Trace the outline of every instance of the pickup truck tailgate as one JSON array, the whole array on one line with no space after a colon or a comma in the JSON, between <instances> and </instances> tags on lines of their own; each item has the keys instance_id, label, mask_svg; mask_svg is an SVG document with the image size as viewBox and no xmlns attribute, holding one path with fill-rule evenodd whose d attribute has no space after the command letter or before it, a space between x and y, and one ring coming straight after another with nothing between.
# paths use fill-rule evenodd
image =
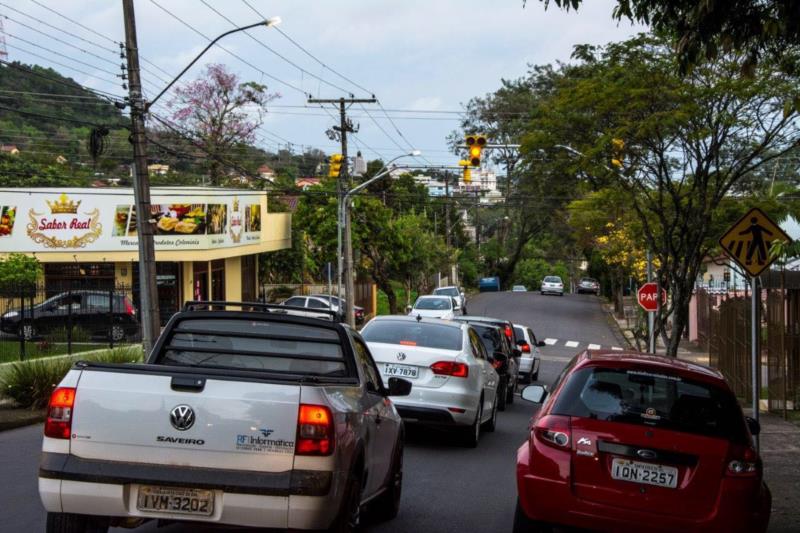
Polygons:
<instances>
[{"instance_id":1,"label":"pickup truck tailgate","mask_svg":"<svg viewBox=\"0 0 800 533\"><path fill-rule=\"evenodd\" d=\"M81 458L209 468L234 469L269 472L280 472L292 469L301 386L297 384L278 384L266 382L197 378L205 386L188 391L175 384L173 379L186 381L186 376L176 377L162 373L145 373L84 370L80 378L73 417L70 453Z\"/></svg>"}]
</instances>

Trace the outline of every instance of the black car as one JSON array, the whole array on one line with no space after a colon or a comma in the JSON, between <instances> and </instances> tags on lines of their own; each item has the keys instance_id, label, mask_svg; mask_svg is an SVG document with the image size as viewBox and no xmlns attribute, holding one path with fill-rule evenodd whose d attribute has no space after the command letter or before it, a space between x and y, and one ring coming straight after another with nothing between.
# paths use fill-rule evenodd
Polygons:
<instances>
[{"instance_id":1,"label":"black car","mask_svg":"<svg viewBox=\"0 0 800 533\"><path fill-rule=\"evenodd\" d=\"M60 329L67 330L69 324L86 332L92 338L101 338L119 341L135 336L139 331L139 324L136 311L130 299L124 294L90 290L76 290L60 293L30 308L26 307L23 313L19 308L10 310L0 316L0 331L30 340L40 338Z\"/></svg>"},{"instance_id":2,"label":"black car","mask_svg":"<svg viewBox=\"0 0 800 533\"><path fill-rule=\"evenodd\" d=\"M500 384L498 390L498 410L505 410L506 404L513 403L518 381L519 357L519 351L513 348L503 328L499 325L477 320L469 320L468 322L477 332L488 354L492 356L492 363L500 378Z\"/></svg>"}]
</instances>

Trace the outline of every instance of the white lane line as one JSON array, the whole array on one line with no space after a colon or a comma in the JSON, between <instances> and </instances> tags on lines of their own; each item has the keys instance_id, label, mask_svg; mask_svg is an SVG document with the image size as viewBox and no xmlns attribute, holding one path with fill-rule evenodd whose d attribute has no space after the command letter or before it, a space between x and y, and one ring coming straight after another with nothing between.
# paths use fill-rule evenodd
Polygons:
<instances>
[{"instance_id":1,"label":"white lane line","mask_svg":"<svg viewBox=\"0 0 800 533\"><path fill-rule=\"evenodd\" d=\"M614 351L624 351L623 348L615 346L614 345L611 349Z\"/></svg>"},{"instance_id":2,"label":"white lane line","mask_svg":"<svg viewBox=\"0 0 800 533\"><path fill-rule=\"evenodd\" d=\"M579 343L576 341L566 341L565 344L566 347L573 348L578 347Z\"/></svg>"},{"instance_id":3,"label":"white lane line","mask_svg":"<svg viewBox=\"0 0 800 533\"><path fill-rule=\"evenodd\" d=\"M597 350L601 349L601 346L597 344L589 344L588 347L589 350Z\"/></svg>"},{"instance_id":4,"label":"white lane line","mask_svg":"<svg viewBox=\"0 0 800 533\"><path fill-rule=\"evenodd\" d=\"M557 343L558 339L549 338L545 338L544 341L546 345L554 345Z\"/></svg>"}]
</instances>

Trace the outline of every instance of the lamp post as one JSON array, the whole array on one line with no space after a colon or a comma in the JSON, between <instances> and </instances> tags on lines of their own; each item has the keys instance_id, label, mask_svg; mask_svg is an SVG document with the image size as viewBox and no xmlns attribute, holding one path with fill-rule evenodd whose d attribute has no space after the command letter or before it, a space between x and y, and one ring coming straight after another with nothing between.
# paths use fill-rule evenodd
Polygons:
<instances>
[{"instance_id":1,"label":"lamp post","mask_svg":"<svg viewBox=\"0 0 800 533\"><path fill-rule=\"evenodd\" d=\"M344 258L345 292L345 311L346 321L351 327L355 327L355 320L353 303L354 295L354 284L352 268L353 258L349 206L352 196L378 180L390 174L394 167L389 167L393 162L405 157L416 157L422 153L418 150L413 150L412 152L398 156L387 162L381 170L373 177L349 190L344 196L339 208L337 227L339 238L338 260L339 264L338 291L339 300L341 306L341 290L342 264ZM346 232L344 255L342 253L342 232Z\"/></svg>"}]
</instances>

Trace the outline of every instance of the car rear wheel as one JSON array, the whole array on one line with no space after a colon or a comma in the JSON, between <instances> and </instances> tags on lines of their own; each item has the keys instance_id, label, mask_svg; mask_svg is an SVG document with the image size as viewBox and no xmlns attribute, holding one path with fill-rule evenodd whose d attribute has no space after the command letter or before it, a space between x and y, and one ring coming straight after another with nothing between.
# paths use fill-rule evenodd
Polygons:
<instances>
[{"instance_id":1,"label":"car rear wheel","mask_svg":"<svg viewBox=\"0 0 800 533\"><path fill-rule=\"evenodd\" d=\"M350 476L339 513L333 524L329 529L329 533L353 533L360 530L361 516L361 502L362 490L361 473L355 472Z\"/></svg>"},{"instance_id":2,"label":"car rear wheel","mask_svg":"<svg viewBox=\"0 0 800 533\"><path fill-rule=\"evenodd\" d=\"M492 409L492 415L490 419L483 426L483 430L490 433L495 431L496 427L497 413L497 399L496 397Z\"/></svg>"},{"instance_id":3,"label":"car rear wheel","mask_svg":"<svg viewBox=\"0 0 800 533\"><path fill-rule=\"evenodd\" d=\"M498 398L497 396L498 409L505 412L507 395L507 390L508 386L507 377L500 377L500 386L498 390Z\"/></svg>"},{"instance_id":4,"label":"car rear wheel","mask_svg":"<svg viewBox=\"0 0 800 533\"><path fill-rule=\"evenodd\" d=\"M479 440L481 428L482 410L482 400L479 403L475 421L468 427L463 429L462 443L465 447L472 448L477 447Z\"/></svg>"},{"instance_id":5,"label":"car rear wheel","mask_svg":"<svg viewBox=\"0 0 800 533\"><path fill-rule=\"evenodd\" d=\"M124 340L126 336L125 330L123 326L118 324L114 324L111 328L108 333L108 338L115 342L119 342Z\"/></svg>"},{"instance_id":6,"label":"car rear wheel","mask_svg":"<svg viewBox=\"0 0 800 533\"><path fill-rule=\"evenodd\" d=\"M538 381L539 373L538 369L536 372L531 372L531 374L529 376L529 383L534 383L532 382Z\"/></svg>"},{"instance_id":7,"label":"car rear wheel","mask_svg":"<svg viewBox=\"0 0 800 533\"><path fill-rule=\"evenodd\" d=\"M403 437L401 436L397 444L393 461L393 465L386 489L371 505L372 514L377 521L388 521L396 518L399 512L402 488L403 468Z\"/></svg>"},{"instance_id":8,"label":"car rear wheel","mask_svg":"<svg viewBox=\"0 0 800 533\"><path fill-rule=\"evenodd\" d=\"M27 322L19 326L18 335L28 341L35 339L39 333L35 325L31 323Z\"/></svg>"},{"instance_id":9,"label":"car rear wheel","mask_svg":"<svg viewBox=\"0 0 800 533\"><path fill-rule=\"evenodd\" d=\"M506 395L506 403L510 405L514 403L514 397L517 387L517 379L514 379L513 383L510 383L507 388Z\"/></svg>"},{"instance_id":10,"label":"car rear wheel","mask_svg":"<svg viewBox=\"0 0 800 533\"><path fill-rule=\"evenodd\" d=\"M47 513L46 530L47 533L106 533L109 527L109 523L107 519L83 515L63 513Z\"/></svg>"},{"instance_id":11,"label":"car rear wheel","mask_svg":"<svg viewBox=\"0 0 800 533\"><path fill-rule=\"evenodd\" d=\"M513 533L548 533L552 531L552 528L544 524L530 519L525 513L521 507L518 499L517 501L513 526Z\"/></svg>"}]
</instances>

